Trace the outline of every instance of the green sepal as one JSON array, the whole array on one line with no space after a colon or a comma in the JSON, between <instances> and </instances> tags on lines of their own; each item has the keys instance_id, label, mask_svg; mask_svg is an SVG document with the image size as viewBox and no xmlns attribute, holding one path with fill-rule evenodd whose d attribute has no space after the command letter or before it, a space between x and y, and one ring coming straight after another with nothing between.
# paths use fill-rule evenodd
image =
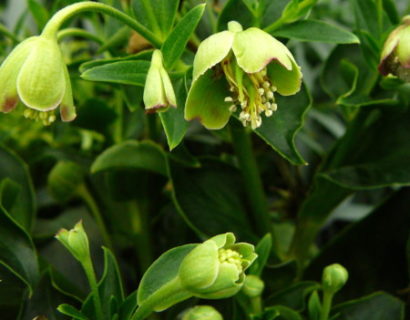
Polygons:
<instances>
[{"instance_id":1,"label":"green sepal","mask_svg":"<svg viewBox=\"0 0 410 320\"><path fill-rule=\"evenodd\" d=\"M225 97L229 95L228 84L223 76L216 76L212 70L209 70L195 81L191 87L186 101L185 112L185 119L188 120L198 119L207 129L221 129L228 123L231 113L229 110L230 104L224 101Z\"/></svg>"},{"instance_id":2,"label":"green sepal","mask_svg":"<svg viewBox=\"0 0 410 320\"><path fill-rule=\"evenodd\" d=\"M72 89L69 73L66 65L63 66L64 72L64 76L66 85L65 92L63 98L61 102L60 110L60 114L62 121L66 122L73 121L76 117L77 116L76 111L74 104L73 98Z\"/></svg>"},{"instance_id":3,"label":"green sepal","mask_svg":"<svg viewBox=\"0 0 410 320\"><path fill-rule=\"evenodd\" d=\"M18 45L9 55L3 62L0 68L0 112L9 112L13 110L16 106L18 102L17 89L17 79L19 72L29 53L32 48L33 44L37 37L32 37L25 40Z\"/></svg>"},{"instance_id":4,"label":"green sepal","mask_svg":"<svg viewBox=\"0 0 410 320\"><path fill-rule=\"evenodd\" d=\"M282 43L260 29L253 27L241 32L235 33L235 36L232 48L238 64L245 72L250 73L259 72L268 65L271 61L275 60L284 67L290 71L292 68L291 54L289 51Z\"/></svg>"},{"instance_id":5,"label":"green sepal","mask_svg":"<svg viewBox=\"0 0 410 320\"><path fill-rule=\"evenodd\" d=\"M206 288L212 285L215 281L218 275L218 268L219 264L218 259L218 247L216 243L210 239L199 245L190 252L184 259L181 264L179 271L179 275L182 285L189 290L193 290L196 292L200 289Z\"/></svg>"},{"instance_id":6,"label":"green sepal","mask_svg":"<svg viewBox=\"0 0 410 320\"><path fill-rule=\"evenodd\" d=\"M295 94L300 91L302 82L302 74L299 67L293 59L291 59L292 69L288 70L281 65L275 62L271 63L267 68L268 72L268 76L272 83L276 88L278 93L284 96L287 96Z\"/></svg>"},{"instance_id":7,"label":"green sepal","mask_svg":"<svg viewBox=\"0 0 410 320\"><path fill-rule=\"evenodd\" d=\"M224 59L229 53L232 47L234 40L234 33L229 31L224 31L212 35L203 41L199 47L195 57L193 68L193 81L195 82L198 78L206 73L206 71L210 69L216 65Z\"/></svg>"},{"instance_id":8,"label":"green sepal","mask_svg":"<svg viewBox=\"0 0 410 320\"><path fill-rule=\"evenodd\" d=\"M40 111L49 111L57 108L63 99L66 88L64 69L64 64L60 49L56 40L43 37L37 37L31 47L31 51L21 68L17 78L17 91L20 98L25 105L32 109Z\"/></svg>"}]
</instances>

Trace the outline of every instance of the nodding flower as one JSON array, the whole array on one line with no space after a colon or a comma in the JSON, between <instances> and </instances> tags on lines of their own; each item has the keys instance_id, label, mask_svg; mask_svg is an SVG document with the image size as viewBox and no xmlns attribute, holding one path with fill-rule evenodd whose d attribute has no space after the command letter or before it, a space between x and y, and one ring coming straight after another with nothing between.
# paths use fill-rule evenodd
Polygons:
<instances>
[{"instance_id":1,"label":"nodding flower","mask_svg":"<svg viewBox=\"0 0 410 320\"><path fill-rule=\"evenodd\" d=\"M56 38L44 36L33 36L20 43L9 55L3 62L0 68L0 112L7 112L13 111L20 100L26 108L22 114L27 118L41 121L45 125L50 125L56 118L55 111L60 105L60 113L62 121L72 121L76 116L72 93L71 84L67 68L65 64Z\"/></svg>"},{"instance_id":2,"label":"nodding flower","mask_svg":"<svg viewBox=\"0 0 410 320\"><path fill-rule=\"evenodd\" d=\"M190 120L197 118L207 129L220 129L226 125L232 113L237 112L240 120L244 126L250 126L255 129L262 125L262 116L271 117L278 107L275 100L275 93L286 96L295 94L300 90L302 77L302 73L293 56L286 46L261 29L253 27L243 30L241 25L235 21L230 21L228 25L228 30L217 33L204 40L200 45L194 60L193 73L193 83L188 94L185 111L185 119Z\"/></svg>"}]
</instances>

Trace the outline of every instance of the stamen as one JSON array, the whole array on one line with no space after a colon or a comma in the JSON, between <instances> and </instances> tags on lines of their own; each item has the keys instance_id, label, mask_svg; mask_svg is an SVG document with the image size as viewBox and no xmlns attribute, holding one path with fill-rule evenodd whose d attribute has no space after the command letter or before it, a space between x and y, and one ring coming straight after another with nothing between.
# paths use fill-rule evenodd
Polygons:
<instances>
[{"instance_id":1,"label":"stamen","mask_svg":"<svg viewBox=\"0 0 410 320\"><path fill-rule=\"evenodd\" d=\"M233 100L233 98L229 96L225 97L224 101L227 102L232 102Z\"/></svg>"},{"instance_id":2,"label":"stamen","mask_svg":"<svg viewBox=\"0 0 410 320\"><path fill-rule=\"evenodd\" d=\"M230 106L229 109L230 112L236 112L237 110L237 106L233 104L233 105Z\"/></svg>"}]
</instances>

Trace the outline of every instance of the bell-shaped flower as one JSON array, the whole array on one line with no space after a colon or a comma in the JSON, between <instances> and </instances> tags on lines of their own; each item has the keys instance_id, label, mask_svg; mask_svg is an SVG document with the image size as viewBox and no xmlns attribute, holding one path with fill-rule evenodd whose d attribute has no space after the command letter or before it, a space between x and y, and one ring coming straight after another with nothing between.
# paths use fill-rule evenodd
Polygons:
<instances>
[{"instance_id":1,"label":"bell-shaped flower","mask_svg":"<svg viewBox=\"0 0 410 320\"><path fill-rule=\"evenodd\" d=\"M56 118L54 112L59 105L62 121L71 121L76 117L76 113L73 101L70 78L59 47L56 39L43 36L34 36L25 40L16 47L4 61L0 67L0 112L10 112L16 107L19 100L27 107L23 113L25 117L41 121L46 125L52 123Z\"/></svg>"},{"instance_id":2,"label":"bell-shaped flower","mask_svg":"<svg viewBox=\"0 0 410 320\"><path fill-rule=\"evenodd\" d=\"M214 237L197 246L183 260L179 269L179 278L183 287L194 296L206 299L217 299L226 298L235 295L242 287L246 278L245 271L252 263L256 259L257 255L254 251L254 246L247 243L235 243L235 236L231 233L226 233Z\"/></svg>"},{"instance_id":3,"label":"bell-shaped flower","mask_svg":"<svg viewBox=\"0 0 410 320\"><path fill-rule=\"evenodd\" d=\"M297 93L301 86L302 74L292 54L283 44L267 33L258 28L252 27L243 31L241 24L231 20L228 25L228 30L217 33L204 40L200 45L194 60L193 73L193 82L187 98L184 117L188 120L197 119L208 129L220 129L226 125L232 113L237 112L244 126L250 125L254 130L262 124L262 114L269 118L278 107L275 101L275 92L285 96Z\"/></svg>"},{"instance_id":4,"label":"bell-shaped flower","mask_svg":"<svg viewBox=\"0 0 410 320\"><path fill-rule=\"evenodd\" d=\"M385 43L381 54L381 58L379 66L379 70L382 75L387 76L388 74L392 74L405 81L410 83L410 16L405 16L402 21L402 24L391 32Z\"/></svg>"},{"instance_id":5,"label":"bell-shaped flower","mask_svg":"<svg viewBox=\"0 0 410 320\"><path fill-rule=\"evenodd\" d=\"M145 109L149 112L162 111L169 107L169 106L176 107L176 99L173 87L169 76L163 65L163 58L162 54L160 50L155 50L152 55L151 64L147 74L145 86L144 88L143 99L145 105Z\"/></svg>"}]
</instances>

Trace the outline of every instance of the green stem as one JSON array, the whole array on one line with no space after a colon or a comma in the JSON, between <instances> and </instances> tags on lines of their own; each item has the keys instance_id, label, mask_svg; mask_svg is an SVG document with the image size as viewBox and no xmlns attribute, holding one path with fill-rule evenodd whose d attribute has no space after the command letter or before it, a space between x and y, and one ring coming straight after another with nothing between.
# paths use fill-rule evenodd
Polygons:
<instances>
[{"instance_id":1,"label":"green stem","mask_svg":"<svg viewBox=\"0 0 410 320\"><path fill-rule=\"evenodd\" d=\"M111 16L121 21L136 31L157 47L160 47L162 43L153 33L131 17L124 13L110 6L100 3L89 1L85 1L83 2L75 3L60 10L49 20L43 30L42 35L48 37L55 37L58 31L64 23L75 15L88 11L100 12Z\"/></svg>"},{"instance_id":2,"label":"green stem","mask_svg":"<svg viewBox=\"0 0 410 320\"><path fill-rule=\"evenodd\" d=\"M131 317L130 320L142 320L147 318L152 312L157 311L161 311L166 309L177 303L187 299L191 297L192 295L182 287L178 276L172 280L167 283L154 293L141 303L135 312Z\"/></svg>"},{"instance_id":3,"label":"green stem","mask_svg":"<svg viewBox=\"0 0 410 320\"><path fill-rule=\"evenodd\" d=\"M101 213L96 202L85 185L83 184L78 188L77 192L78 194L83 200L86 203L94 218L98 227L104 242L106 246L112 250L113 248L111 239L107 230Z\"/></svg>"},{"instance_id":4,"label":"green stem","mask_svg":"<svg viewBox=\"0 0 410 320\"><path fill-rule=\"evenodd\" d=\"M130 226L133 233L133 238L135 239L135 243L137 247L137 251L138 261L143 272L150 266L153 260L153 256L152 247L150 239L150 233L147 219L146 215L141 207L134 200L128 204L128 211L130 218Z\"/></svg>"},{"instance_id":5,"label":"green stem","mask_svg":"<svg viewBox=\"0 0 410 320\"><path fill-rule=\"evenodd\" d=\"M101 300L98 288L98 285L92 262L90 256L88 256L86 260L81 262L81 264L84 270L90 286L94 303L96 312L97 320L101 320L105 318L103 316L102 305Z\"/></svg>"},{"instance_id":6,"label":"green stem","mask_svg":"<svg viewBox=\"0 0 410 320\"><path fill-rule=\"evenodd\" d=\"M268 212L267 200L264 191L262 182L254 155L253 154L251 138L250 134L241 126L237 124L230 125L231 131L232 143L238 159L240 168L245 181L244 185L252 211L255 224L258 231L261 235L268 233L272 233L272 237L274 240L273 230Z\"/></svg>"},{"instance_id":7,"label":"green stem","mask_svg":"<svg viewBox=\"0 0 410 320\"><path fill-rule=\"evenodd\" d=\"M262 301L261 296L257 296L257 297L250 298L251 305L253 314L254 314L258 315L262 313Z\"/></svg>"},{"instance_id":8,"label":"green stem","mask_svg":"<svg viewBox=\"0 0 410 320\"><path fill-rule=\"evenodd\" d=\"M333 294L326 291L324 291L323 296L323 300L321 312L320 320L328 320L332 303L333 295Z\"/></svg>"},{"instance_id":9,"label":"green stem","mask_svg":"<svg viewBox=\"0 0 410 320\"><path fill-rule=\"evenodd\" d=\"M79 28L67 28L58 32L57 37L58 41L60 41L64 38L69 37L80 37L88 39L97 42L98 44L102 44L105 42L97 36L91 33Z\"/></svg>"}]
</instances>

